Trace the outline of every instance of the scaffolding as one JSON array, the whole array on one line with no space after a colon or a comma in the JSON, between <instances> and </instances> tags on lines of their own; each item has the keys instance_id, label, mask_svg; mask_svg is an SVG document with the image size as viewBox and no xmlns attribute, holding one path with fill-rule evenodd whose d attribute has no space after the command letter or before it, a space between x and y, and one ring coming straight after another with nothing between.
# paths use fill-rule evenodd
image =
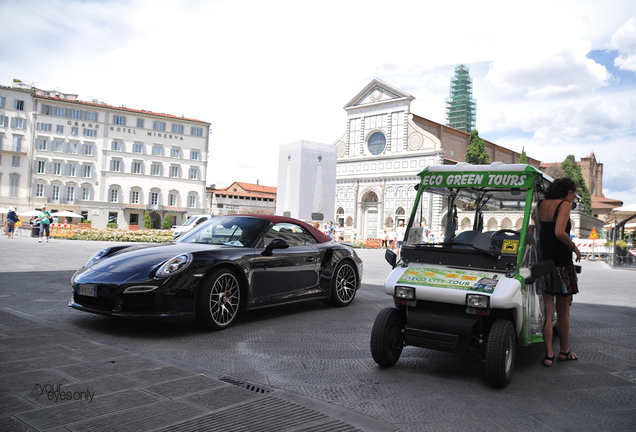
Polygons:
<instances>
[{"instance_id":1,"label":"scaffolding","mask_svg":"<svg viewBox=\"0 0 636 432\"><path fill-rule=\"evenodd\" d=\"M469 71L467 67L461 64L454 68L454 75L451 79L451 86L450 97L446 98L446 125L469 133L476 128L476 102L472 97L472 80L469 75Z\"/></svg>"}]
</instances>

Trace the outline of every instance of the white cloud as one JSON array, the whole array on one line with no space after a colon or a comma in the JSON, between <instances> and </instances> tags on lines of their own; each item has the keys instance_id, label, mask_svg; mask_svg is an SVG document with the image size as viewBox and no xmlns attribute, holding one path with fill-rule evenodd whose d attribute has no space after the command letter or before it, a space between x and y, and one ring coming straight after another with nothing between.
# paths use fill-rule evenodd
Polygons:
<instances>
[{"instance_id":1,"label":"white cloud","mask_svg":"<svg viewBox=\"0 0 636 432\"><path fill-rule=\"evenodd\" d=\"M615 66L621 69L636 72L636 19L632 17L612 35L611 42L611 48L618 51L620 55L614 61Z\"/></svg>"}]
</instances>

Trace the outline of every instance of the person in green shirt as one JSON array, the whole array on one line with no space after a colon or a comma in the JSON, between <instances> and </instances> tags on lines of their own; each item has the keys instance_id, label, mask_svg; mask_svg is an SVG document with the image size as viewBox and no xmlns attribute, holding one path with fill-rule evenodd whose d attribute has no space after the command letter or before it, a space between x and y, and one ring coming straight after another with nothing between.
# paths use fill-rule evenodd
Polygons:
<instances>
[{"instance_id":1,"label":"person in green shirt","mask_svg":"<svg viewBox=\"0 0 636 432\"><path fill-rule=\"evenodd\" d=\"M42 238L44 233L46 233L46 242L50 241L49 240L50 234L50 225L52 218L50 213L46 210L46 206L43 205L37 219L36 220L40 222L39 237L38 242L42 243Z\"/></svg>"}]
</instances>

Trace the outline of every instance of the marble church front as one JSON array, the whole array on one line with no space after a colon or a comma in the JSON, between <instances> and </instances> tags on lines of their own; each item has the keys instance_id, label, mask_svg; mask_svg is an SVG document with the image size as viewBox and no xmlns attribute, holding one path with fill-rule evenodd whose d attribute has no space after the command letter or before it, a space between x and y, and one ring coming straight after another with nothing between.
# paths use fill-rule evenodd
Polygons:
<instances>
[{"instance_id":1,"label":"marble church front","mask_svg":"<svg viewBox=\"0 0 636 432\"><path fill-rule=\"evenodd\" d=\"M469 142L470 134L434 122L411 113L410 104L414 97L378 79L374 79L343 107L347 114L345 132L333 143L337 148L336 189L336 220L348 229L356 228L358 238L381 238L385 230L394 229L397 224L408 219L416 196L415 186L418 182L418 175L426 166L462 162ZM441 197L428 194L425 198L425 221L435 234L441 233L444 205ZM486 141L486 150L490 155L491 161L518 162L520 154ZM530 159L530 163L538 167L541 161Z\"/></svg>"}]
</instances>

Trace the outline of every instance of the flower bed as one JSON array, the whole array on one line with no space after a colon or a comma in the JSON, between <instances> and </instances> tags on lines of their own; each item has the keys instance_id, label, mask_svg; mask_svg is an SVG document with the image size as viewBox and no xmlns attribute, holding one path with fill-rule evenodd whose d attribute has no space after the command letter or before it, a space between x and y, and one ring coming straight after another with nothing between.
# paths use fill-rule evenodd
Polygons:
<instances>
[{"instance_id":1,"label":"flower bed","mask_svg":"<svg viewBox=\"0 0 636 432\"><path fill-rule=\"evenodd\" d=\"M107 241L130 242L140 242L153 243L168 242L172 241L172 232L168 230L154 230L150 229L135 231L131 231L122 229L102 228L85 230L75 230L72 236L67 239L76 240Z\"/></svg>"}]
</instances>

